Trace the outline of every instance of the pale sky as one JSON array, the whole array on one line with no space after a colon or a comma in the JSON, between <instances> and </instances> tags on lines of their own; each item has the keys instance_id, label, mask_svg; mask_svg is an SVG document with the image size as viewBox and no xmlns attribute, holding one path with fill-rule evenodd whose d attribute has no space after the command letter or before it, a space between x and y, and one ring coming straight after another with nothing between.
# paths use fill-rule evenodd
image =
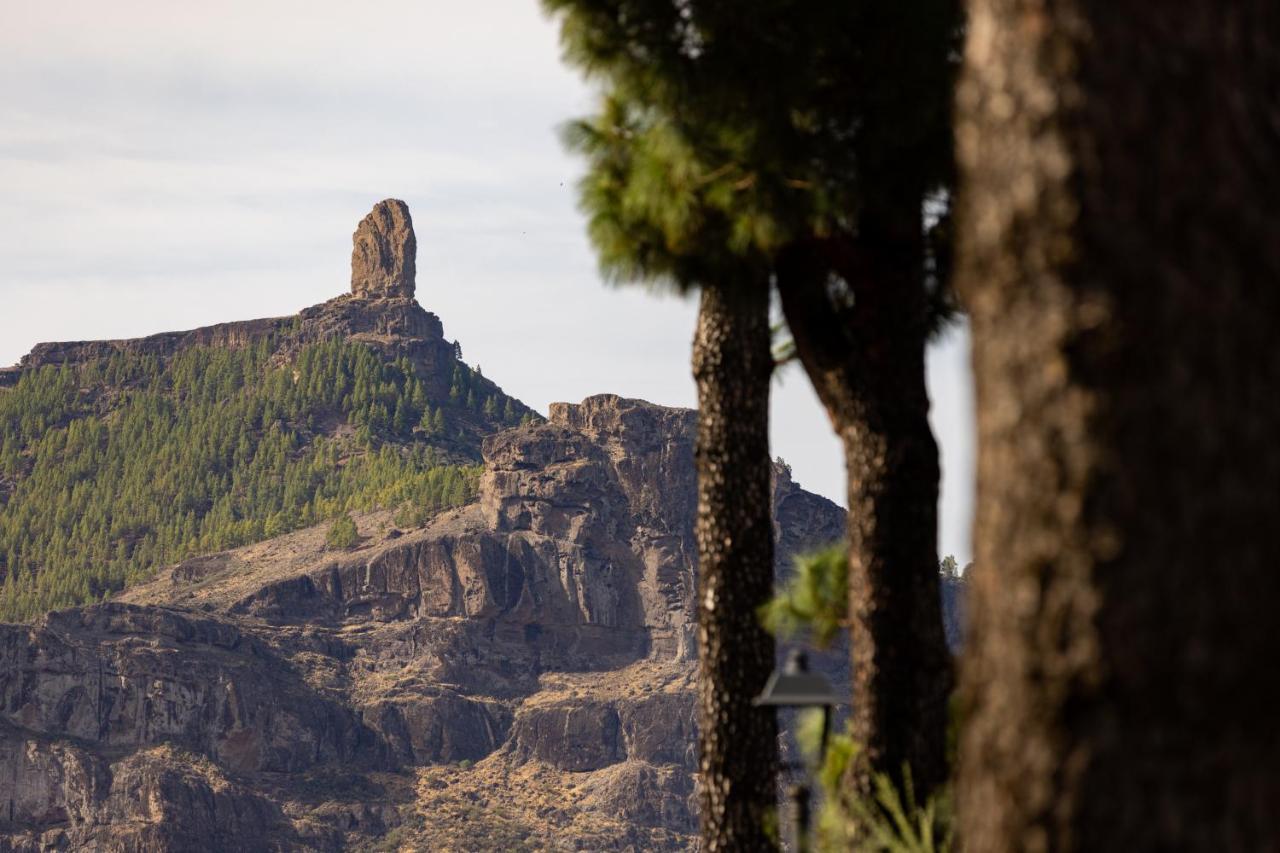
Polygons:
<instances>
[{"instance_id":1,"label":"pale sky","mask_svg":"<svg viewBox=\"0 0 1280 853\"><path fill-rule=\"evenodd\" d=\"M348 290L352 230L376 200L394 196L409 202L418 237L418 301L443 320L446 336L461 341L465 358L510 393L545 413L548 403L607 391L669 405L695 405L688 364L695 303L602 284L574 199L581 163L561 149L555 128L591 108L590 90L559 59L556 31L533 0L306 1L0 0L0 332L0 364L12 364L39 341L129 337L238 319L289 314ZM966 333L956 328L930 352L929 377L944 474L940 551L970 560L973 414ZM844 477L839 447L802 371L792 367L774 385L772 444L803 486L843 503Z\"/></svg>"}]
</instances>

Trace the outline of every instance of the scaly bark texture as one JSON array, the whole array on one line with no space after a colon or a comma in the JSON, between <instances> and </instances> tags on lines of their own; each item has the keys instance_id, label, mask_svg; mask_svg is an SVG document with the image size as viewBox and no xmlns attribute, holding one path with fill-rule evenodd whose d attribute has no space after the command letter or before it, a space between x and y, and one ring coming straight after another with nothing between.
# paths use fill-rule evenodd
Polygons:
<instances>
[{"instance_id":1,"label":"scaly bark texture","mask_svg":"<svg viewBox=\"0 0 1280 853\"><path fill-rule=\"evenodd\" d=\"M1128 0L971 0L965 77L959 96L957 135L962 169L960 290L972 318L979 440L976 553L963 690L969 707L958 788L964 847L976 851L1280 850L1280 740L1275 733L1280 595L1274 540L1280 521L1280 242L1280 17L1272 0L1189 0L1156 8Z\"/></svg>"},{"instance_id":2,"label":"scaly bark texture","mask_svg":"<svg viewBox=\"0 0 1280 853\"><path fill-rule=\"evenodd\" d=\"M936 537L939 478L938 449L929 425L924 355L928 327L919 208L906 192L902 202L868 218L862 253L829 252L818 246L796 247L780 260L778 282L784 310L800 358L844 445L847 474L850 569L850 627L853 683L852 734L862 748L850 766L848 785L852 794L870 794L874 775L882 772L900 781L904 766L910 769L914 788L924 799L946 780L947 703L954 676L942 624ZM827 274L835 266L848 289L833 288Z\"/></svg>"},{"instance_id":3,"label":"scaly bark texture","mask_svg":"<svg viewBox=\"0 0 1280 853\"><path fill-rule=\"evenodd\" d=\"M699 400L697 440L698 508L696 533L699 555L699 706L702 839L706 851L751 851L775 848L768 829L776 814L777 728L773 709L752 707L751 700L761 692L774 665L774 640L761 626L756 610L772 595L773 553L768 416L769 388L772 366L768 309L769 283L764 277L734 283L732 288L704 285L693 349L693 369Z\"/></svg>"}]
</instances>

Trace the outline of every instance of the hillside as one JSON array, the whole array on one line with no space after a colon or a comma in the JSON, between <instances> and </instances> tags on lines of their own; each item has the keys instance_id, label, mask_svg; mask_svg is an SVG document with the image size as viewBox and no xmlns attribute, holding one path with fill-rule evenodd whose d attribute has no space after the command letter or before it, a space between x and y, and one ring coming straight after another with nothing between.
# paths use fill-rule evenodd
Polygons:
<instances>
[{"instance_id":1,"label":"hillside","mask_svg":"<svg viewBox=\"0 0 1280 853\"><path fill-rule=\"evenodd\" d=\"M0 850L236 851L353 850L683 850L695 843L695 412L607 395L553 405L545 420L467 366L435 317L414 301L414 235L403 203L382 202L354 233L351 292L292 317L235 323L135 340L44 344L0 376L0 616L28 624L0 624ZM773 477L777 572L786 575L792 556L840 538L847 518L840 506L802 490L780 464ZM847 693L847 648L814 660ZM351 511L356 529L350 548L329 544L334 519Z\"/></svg>"},{"instance_id":2,"label":"hillside","mask_svg":"<svg viewBox=\"0 0 1280 853\"><path fill-rule=\"evenodd\" d=\"M0 847L144 850L519 850L688 849L694 830L694 522L693 413L610 396L551 406L550 421L506 430L485 440L476 500L413 527L399 526L388 511L357 515L361 541L349 552L325 549L326 524L181 563L108 603L51 614L34 626L0 626L0 802L10 802L7 823L0 813ZM838 537L845 521L841 508L796 486L779 466L775 492L780 572L791 554Z\"/></svg>"},{"instance_id":3,"label":"hillside","mask_svg":"<svg viewBox=\"0 0 1280 853\"><path fill-rule=\"evenodd\" d=\"M354 234L351 292L290 317L232 323L137 340L39 344L17 367L0 370L0 620L29 619L54 608L102 599L175 560L269 538L350 511L399 506L406 517L420 519L442 507L462 504L474 494L481 439L499 429L540 417L461 361L461 346L444 338L441 321L414 301L416 238L404 203L385 201L376 206Z\"/></svg>"}]
</instances>

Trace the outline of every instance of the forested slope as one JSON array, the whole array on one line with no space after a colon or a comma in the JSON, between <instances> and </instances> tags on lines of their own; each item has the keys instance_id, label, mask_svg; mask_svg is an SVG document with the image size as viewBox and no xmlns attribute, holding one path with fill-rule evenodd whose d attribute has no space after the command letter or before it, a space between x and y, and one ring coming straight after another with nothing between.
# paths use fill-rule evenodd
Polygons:
<instances>
[{"instance_id":1,"label":"forested slope","mask_svg":"<svg viewBox=\"0 0 1280 853\"><path fill-rule=\"evenodd\" d=\"M25 371L14 387L0 391L0 620L29 619L45 610L100 599L176 559L260 540L354 509L395 506L416 517L467 500L474 490L481 435L537 416L458 360L453 363L448 395L433 400L428 388L442 384L422 375L408 355L389 360L382 349L338 338L293 348L287 334L270 334L241 349L199 345L166 357L132 351Z\"/></svg>"}]
</instances>

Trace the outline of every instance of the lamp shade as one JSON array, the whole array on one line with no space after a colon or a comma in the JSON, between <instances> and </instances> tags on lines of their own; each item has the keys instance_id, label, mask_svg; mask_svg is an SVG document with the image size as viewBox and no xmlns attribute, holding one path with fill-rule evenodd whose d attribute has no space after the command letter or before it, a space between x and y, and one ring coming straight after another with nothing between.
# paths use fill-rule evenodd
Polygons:
<instances>
[{"instance_id":1,"label":"lamp shade","mask_svg":"<svg viewBox=\"0 0 1280 853\"><path fill-rule=\"evenodd\" d=\"M782 670L773 672L761 694L752 701L756 706L795 707L834 706L840 702L829 681L822 675L808 671L807 657L802 651L792 650Z\"/></svg>"}]
</instances>

